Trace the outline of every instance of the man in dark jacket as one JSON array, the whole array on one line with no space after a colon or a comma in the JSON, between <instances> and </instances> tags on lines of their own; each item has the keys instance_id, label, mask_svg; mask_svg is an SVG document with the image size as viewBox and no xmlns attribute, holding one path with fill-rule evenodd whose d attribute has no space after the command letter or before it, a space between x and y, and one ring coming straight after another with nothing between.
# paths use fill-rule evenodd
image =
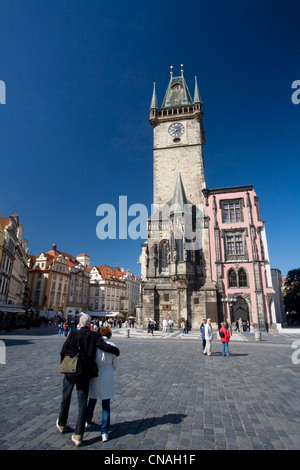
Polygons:
<instances>
[{"instance_id":1,"label":"man in dark jacket","mask_svg":"<svg viewBox=\"0 0 300 470\"><path fill-rule=\"evenodd\" d=\"M119 349L107 343L95 332L90 329L91 317L85 314L81 316L79 321L80 329L71 332L65 342L60 353L62 361L67 354L73 357L79 353L80 374L72 375L64 374L63 382L62 401L59 416L56 422L56 426L60 432L64 432L66 427L73 388L76 384L78 403L78 414L75 432L72 436L72 440L78 447L82 442L85 426L86 410L89 387L89 382L91 378L97 376L97 372L95 362L95 357L97 348L102 350L119 356Z\"/></svg>"}]
</instances>

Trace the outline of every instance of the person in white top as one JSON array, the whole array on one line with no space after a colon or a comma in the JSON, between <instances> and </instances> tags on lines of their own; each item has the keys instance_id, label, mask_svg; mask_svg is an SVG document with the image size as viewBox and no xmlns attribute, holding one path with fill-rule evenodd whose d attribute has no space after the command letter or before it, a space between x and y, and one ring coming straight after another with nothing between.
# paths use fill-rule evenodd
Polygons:
<instances>
[{"instance_id":1,"label":"person in white top","mask_svg":"<svg viewBox=\"0 0 300 470\"><path fill-rule=\"evenodd\" d=\"M208 318L205 327L205 335L206 345L204 351L203 349L203 354L207 354L209 357L211 354L211 350L213 337L213 333L211 324L211 320L212 319Z\"/></svg>"},{"instance_id":2,"label":"person in white top","mask_svg":"<svg viewBox=\"0 0 300 470\"><path fill-rule=\"evenodd\" d=\"M115 396L115 381L114 374L116 367L116 356L97 349L96 362L98 369L98 376L90 380L89 389L89 398L86 416L86 427L88 428L91 423L93 416L95 407L98 399L102 399L102 422L101 429L102 441L108 441L108 433L110 425L110 400ZM99 333L108 344L115 346L112 342L108 341L112 334L110 327L99 327Z\"/></svg>"},{"instance_id":3,"label":"person in white top","mask_svg":"<svg viewBox=\"0 0 300 470\"><path fill-rule=\"evenodd\" d=\"M166 333L167 331L167 327L168 323L166 319L164 319L162 323L163 325L163 332Z\"/></svg>"}]
</instances>

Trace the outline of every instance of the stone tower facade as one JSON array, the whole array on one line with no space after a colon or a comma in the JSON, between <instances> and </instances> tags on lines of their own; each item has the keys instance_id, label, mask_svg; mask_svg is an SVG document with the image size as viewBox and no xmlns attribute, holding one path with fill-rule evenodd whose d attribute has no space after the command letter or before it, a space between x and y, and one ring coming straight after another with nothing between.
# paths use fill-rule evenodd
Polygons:
<instances>
[{"instance_id":1,"label":"stone tower facade","mask_svg":"<svg viewBox=\"0 0 300 470\"><path fill-rule=\"evenodd\" d=\"M216 284L211 280L208 221L204 213L204 198L203 191L206 187L204 174L203 151L205 140L203 125L203 106L195 79L194 99L192 99L181 69L181 76L174 77L172 72L162 105L158 108L155 84L150 109L150 123L153 128L153 211L148 221L148 239L142 246L141 268L142 272L142 309L137 321L145 327L149 319L154 319L159 326L163 319L173 319L175 326L180 326L181 322L187 319L192 328L199 328L203 317L211 317L213 324L218 321Z\"/></svg>"}]
</instances>

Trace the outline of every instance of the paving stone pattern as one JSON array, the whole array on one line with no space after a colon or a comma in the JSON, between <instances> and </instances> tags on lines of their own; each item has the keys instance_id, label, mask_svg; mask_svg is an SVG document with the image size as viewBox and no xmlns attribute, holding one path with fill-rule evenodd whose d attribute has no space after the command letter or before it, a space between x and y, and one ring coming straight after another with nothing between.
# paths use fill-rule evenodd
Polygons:
<instances>
[{"instance_id":1,"label":"paving stone pattern","mask_svg":"<svg viewBox=\"0 0 300 470\"><path fill-rule=\"evenodd\" d=\"M261 450L265 449L292 450L300 449L300 366L293 364L291 358L294 351L291 347L292 340L262 342L234 341L230 343L230 357L222 357L220 341L214 341L212 357L202 355L202 341L198 338L180 336L174 339L145 335L137 338L115 334L112 338L121 351L116 374L116 396L112 402L111 427L108 442L102 442L100 432L101 408L98 402L91 431L85 433L83 445L76 450L158 450ZM60 350L64 339L58 336L49 328L8 333L0 336L6 346L6 364L0 364L0 450L75 450L71 437L77 417L77 399L75 390L72 399L67 432L61 435L55 427L61 400L62 377L57 371Z\"/></svg>"}]
</instances>

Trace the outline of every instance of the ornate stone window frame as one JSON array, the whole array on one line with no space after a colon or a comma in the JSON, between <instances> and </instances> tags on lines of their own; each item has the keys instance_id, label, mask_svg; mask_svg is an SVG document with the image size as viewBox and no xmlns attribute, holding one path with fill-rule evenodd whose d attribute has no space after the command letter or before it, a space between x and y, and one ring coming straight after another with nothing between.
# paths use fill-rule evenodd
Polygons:
<instances>
[{"instance_id":1,"label":"ornate stone window frame","mask_svg":"<svg viewBox=\"0 0 300 470\"><path fill-rule=\"evenodd\" d=\"M246 226L245 228L240 228L240 227L235 229L234 228L224 229L221 232L221 236L223 239L224 247L225 261L247 261L250 259L249 258L247 250L246 238L248 235ZM230 254L228 253L227 242L227 237L231 237L230 236L234 237L239 234L242 238L243 248L243 253L241 254Z\"/></svg>"},{"instance_id":2,"label":"ornate stone window frame","mask_svg":"<svg viewBox=\"0 0 300 470\"><path fill-rule=\"evenodd\" d=\"M239 223L244 221L244 216L243 212L244 204L244 200L241 196L241 198L227 199L223 199L219 200L219 207L221 211L222 217L222 223L226 224L231 223ZM225 221L225 215L224 217L225 210L224 208L225 204L239 204L240 209L241 219L232 221L230 220Z\"/></svg>"}]
</instances>

